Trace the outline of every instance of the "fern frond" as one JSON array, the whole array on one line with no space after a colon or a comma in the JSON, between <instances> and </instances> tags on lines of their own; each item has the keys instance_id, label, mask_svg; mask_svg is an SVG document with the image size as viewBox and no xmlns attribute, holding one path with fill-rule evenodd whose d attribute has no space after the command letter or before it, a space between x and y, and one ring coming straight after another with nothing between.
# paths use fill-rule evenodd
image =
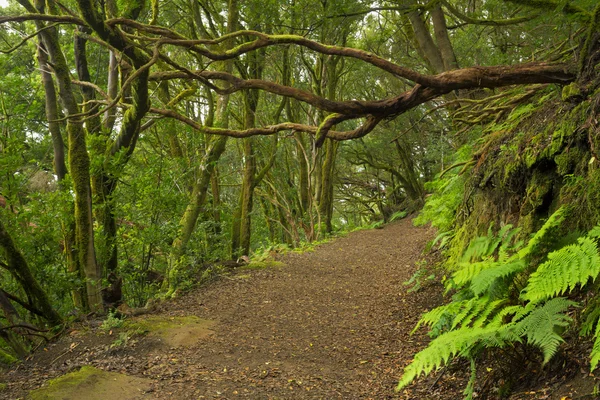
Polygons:
<instances>
[{"instance_id":1,"label":"fern frond","mask_svg":"<svg viewBox=\"0 0 600 400\"><path fill-rule=\"evenodd\" d=\"M496 263L492 266L483 270L472 279L470 287L475 296L479 296L486 292L495 281L507 277L524 270L526 265L523 260L518 260L506 263Z\"/></svg>"},{"instance_id":2,"label":"fern frond","mask_svg":"<svg viewBox=\"0 0 600 400\"><path fill-rule=\"evenodd\" d=\"M472 325L474 328L483 327L485 323L489 320L490 316L497 310L499 306L505 303L507 301L504 299L499 299L501 300L496 300L488 303L486 307L479 315Z\"/></svg>"},{"instance_id":3,"label":"fern frond","mask_svg":"<svg viewBox=\"0 0 600 400\"><path fill-rule=\"evenodd\" d=\"M600 361L600 320L596 326L595 337L595 341L592 350L590 354L591 358L590 365L590 371L594 371L597 366L599 361Z\"/></svg>"},{"instance_id":4,"label":"fern frond","mask_svg":"<svg viewBox=\"0 0 600 400\"><path fill-rule=\"evenodd\" d=\"M502 242L498 250L498 262L507 262L510 253L515 251L521 247L523 243L521 240L513 244L512 243L514 237L520 232L521 228L515 228L513 229L511 224L508 224L501 229L498 235L500 237L502 237Z\"/></svg>"},{"instance_id":5,"label":"fern frond","mask_svg":"<svg viewBox=\"0 0 600 400\"><path fill-rule=\"evenodd\" d=\"M529 241L526 246L517 253L519 258L524 259L537 252L538 252L542 244L547 240L548 236L552 234L555 229L561 225L564 219L570 211L570 208L566 207L561 207L550 216L544 224Z\"/></svg>"},{"instance_id":6,"label":"fern frond","mask_svg":"<svg viewBox=\"0 0 600 400\"><path fill-rule=\"evenodd\" d=\"M584 286L590 278L594 281L600 272L600 258L595 241L588 237L578 238L578 243L566 246L548 255L548 260L544 263L531 275L522 295L522 299L535 302L568 292L572 291L578 285Z\"/></svg>"},{"instance_id":7,"label":"fern frond","mask_svg":"<svg viewBox=\"0 0 600 400\"><path fill-rule=\"evenodd\" d=\"M471 348L483 340L487 340L496 335L498 329L494 328L465 328L448 332L438 337L431 342L428 347L416 354L412 362L405 368L404 373L395 391L401 390L422 374L427 375L432 371L447 363L450 359L458 355L463 356L468 356Z\"/></svg>"},{"instance_id":8,"label":"fern frond","mask_svg":"<svg viewBox=\"0 0 600 400\"><path fill-rule=\"evenodd\" d=\"M555 354L560 344L564 341L560 335L555 332L557 327L561 327L568 326L572 319L563 313L570 307L578 304L564 298L555 298L548 301L542 306L535 309L512 327L512 329L517 336L526 337L528 343L540 348L543 354L543 364L547 363Z\"/></svg>"},{"instance_id":9,"label":"fern frond","mask_svg":"<svg viewBox=\"0 0 600 400\"><path fill-rule=\"evenodd\" d=\"M454 230L451 230L440 233L434 239L431 244L431 248L435 248L437 244L440 249L444 248L448 241L452 239L453 238L455 234Z\"/></svg>"},{"instance_id":10,"label":"fern frond","mask_svg":"<svg viewBox=\"0 0 600 400\"><path fill-rule=\"evenodd\" d=\"M459 312L463 305L469 302L469 300L465 300L463 301L454 301L448 304L437 307L423 314L421 318L411 333L412 334L418 330L422 325L432 326L436 324L443 318L446 316L453 316Z\"/></svg>"},{"instance_id":11,"label":"fern frond","mask_svg":"<svg viewBox=\"0 0 600 400\"><path fill-rule=\"evenodd\" d=\"M600 225L598 225L588 232L587 236L594 238L600 238Z\"/></svg>"},{"instance_id":12,"label":"fern frond","mask_svg":"<svg viewBox=\"0 0 600 400\"><path fill-rule=\"evenodd\" d=\"M471 321L481 314L486 308L489 303L489 299L486 297L481 298L473 298L463 303L464 305L460 311L456 315L453 320L452 324L451 329L454 329L459 326L463 327L467 327Z\"/></svg>"},{"instance_id":13,"label":"fern frond","mask_svg":"<svg viewBox=\"0 0 600 400\"><path fill-rule=\"evenodd\" d=\"M478 275L483 271L497 266L497 263L491 259L487 259L479 262L471 263L467 263L467 262L459 264L459 268L452 276L452 282L458 287L462 287L470 282Z\"/></svg>"},{"instance_id":14,"label":"fern frond","mask_svg":"<svg viewBox=\"0 0 600 400\"><path fill-rule=\"evenodd\" d=\"M585 308L582 312L582 316L584 316L584 320L581 324L579 335L583 336L587 336L591 334L596 331L600 316L600 296L594 296L592 300L587 304Z\"/></svg>"},{"instance_id":15,"label":"fern frond","mask_svg":"<svg viewBox=\"0 0 600 400\"><path fill-rule=\"evenodd\" d=\"M477 237L470 242L469 245L461 257L461 261L466 263L481 259L491 254L495 248L494 243L495 237L491 234L486 236ZM492 249L492 252L489 250Z\"/></svg>"}]
</instances>

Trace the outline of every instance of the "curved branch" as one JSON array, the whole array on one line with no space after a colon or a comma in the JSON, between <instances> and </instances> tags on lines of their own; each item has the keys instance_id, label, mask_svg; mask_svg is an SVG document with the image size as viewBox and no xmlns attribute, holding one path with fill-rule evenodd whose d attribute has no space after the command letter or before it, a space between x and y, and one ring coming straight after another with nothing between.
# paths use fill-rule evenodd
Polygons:
<instances>
[{"instance_id":1,"label":"curved branch","mask_svg":"<svg viewBox=\"0 0 600 400\"><path fill-rule=\"evenodd\" d=\"M434 98L455 90L474 88L493 88L517 84L548 83L558 83L565 84L574 80L576 76L575 67L569 64L530 63L515 66L487 67L474 67L450 71L427 77L431 85L418 85L410 91L393 98L371 101L332 101L316 95L310 92L264 80L254 79L244 80L226 72L212 71L172 71L152 73L149 80L158 81L176 79L185 79L193 77L201 81L210 80L224 80L232 85L225 93L231 93L246 89L259 89L275 94L296 99L328 112L357 116L363 116L369 114L387 116L396 115Z\"/></svg>"},{"instance_id":2,"label":"curved branch","mask_svg":"<svg viewBox=\"0 0 600 400\"><path fill-rule=\"evenodd\" d=\"M44 27L29 35L22 39L19 43L12 47L6 50L4 50L0 49L0 53L6 54L10 54L11 53L19 48L32 38L36 37L38 35L44 31L48 29L54 28L59 25L59 23L55 23Z\"/></svg>"},{"instance_id":3,"label":"curved branch","mask_svg":"<svg viewBox=\"0 0 600 400\"><path fill-rule=\"evenodd\" d=\"M316 134L318 129L317 127L308 125L287 122L269 126L242 130L219 128L205 126L197 122L192 119L180 114L173 110L168 109L150 108L150 112L175 119L186 124L194 129L207 134L240 138L255 136L263 136L272 135L284 131L295 131ZM363 124L354 130L348 131L329 131L327 137L338 141L358 138L364 136L372 131L382 119L381 117L372 116L368 116Z\"/></svg>"}]
</instances>

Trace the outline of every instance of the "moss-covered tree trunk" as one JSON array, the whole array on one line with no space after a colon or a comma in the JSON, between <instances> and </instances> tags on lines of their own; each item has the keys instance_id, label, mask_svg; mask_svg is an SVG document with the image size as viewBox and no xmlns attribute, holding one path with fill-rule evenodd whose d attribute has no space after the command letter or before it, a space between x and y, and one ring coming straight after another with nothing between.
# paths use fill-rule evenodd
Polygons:
<instances>
[{"instance_id":1,"label":"moss-covered tree trunk","mask_svg":"<svg viewBox=\"0 0 600 400\"><path fill-rule=\"evenodd\" d=\"M61 190L70 190L63 183L68 172L65 161L65 146L59 122L60 115L56 90L48 62L48 54L43 41L40 37L37 50L37 56L45 97L45 107L46 117L48 121L48 129L52 138L53 150L53 160L54 172L57 178ZM79 278L83 278L79 265L75 243L75 225L70 221L61 221L64 234L63 238L64 246L64 252L67 264L67 269L69 273ZM71 293L74 306L79 309L85 309L85 294L81 290L76 288ZM47 34L57 37L57 33L54 27L47 28ZM36 22L37 28L42 28L42 22ZM73 208L73 204L70 202L69 207ZM44 12L43 8L39 11Z\"/></svg>"},{"instance_id":2,"label":"moss-covered tree trunk","mask_svg":"<svg viewBox=\"0 0 600 400\"><path fill-rule=\"evenodd\" d=\"M338 143L328 138L325 143L325 152L321 170L321 195L319 203L319 213L321 217L322 231L324 233L331 233L333 230L332 220L333 214L333 203L334 197L333 195L334 183L335 161L338 147Z\"/></svg>"},{"instance_id":3,"label":"moss-covered tree trunk","mask_svg":"<svg viewBox=\"0 0 600 400\"><path fill-rule=\"evenodd\" d=\"M75 242L80 266L84 271L86 278L87 299L89 310L96 311L102 309L101 292L100 294L101 275L97 265L94 244L94 239L92 209L92 200L90 182L90 160L87 152L86 135L82 121L76 117L69 117L79 114L79 108L72 90L70 72L56 36L45 33L42 37L56 76L60 100L67 115L67 126L69 170L72 178L75 197L74 213L75 217Z\"/></svg>"},{"instance_id":4,"label":"moss-covered tree trunk","mask_svg":"<svg viewBox=\"0 0 600 400\"><path fill-rule=\"evenodd\" d=\"M199 216L203 208L213 173L219 159L225 150L228 136L219 136L211 141L201 165L198 165L189 202L179 223L178 234L172 245L167 274L167 279L164 285L167 290L166 297L172 296L176 290L181 271L185 266L184 254L190 239L194 231ZM219 95L216 102L214 126L223 128L229 127L229 94ZM227 27L227 33L233 32L237 24L238 13L237 0L229 0ZM228 73L232 71L232 61L226 61L220 64L220 68ZM232 43L228 42L225 47L231 47ZM202 23L198 20L197 25Z\"/></svg>"}]
</instances>

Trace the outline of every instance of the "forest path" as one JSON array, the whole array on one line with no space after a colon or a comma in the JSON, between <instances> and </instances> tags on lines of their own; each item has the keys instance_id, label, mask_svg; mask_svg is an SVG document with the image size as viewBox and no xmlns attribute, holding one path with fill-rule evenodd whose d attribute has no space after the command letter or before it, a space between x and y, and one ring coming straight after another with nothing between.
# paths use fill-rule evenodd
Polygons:
<instances>
[{"instance_id":1,"label":"forest path","mask_svg":"<svg viewBox=\"0 0 600 400\"><path fill-rule=\"evenodd\" d=\"M412 226L412 220L406 219L389 224L382 229L358 231L317 247L314 252L290 253L279 257L285 266L258 270L241 271L165 304L157 315L167 318L193 316L213 321L212 334L193 345L177 347L159 346L146 336L118 349L104 350L95 344L71 335L61 347L67 349L79 340L83 352L68 355L46 367L45 379L72 370L81 365L89 365L151 380L151 389L138 398L181 399L384 399L392 398L437 399L462 397L445 383L443 391L430 380L402 394L394 394L394 388L404 368L416 351L424 347L428 339L422 333L410 335L422 312L441 303L441 287L437 284L428 285L416 293L408 293L404 284L419 267L424 246L432 237L433 229ZM44 370L43 359L34 357L30 364L25 363L12 379L8 373L9 391L23 389L23 380L31 381L31 372Z\"/></svg>"}]
</instances>

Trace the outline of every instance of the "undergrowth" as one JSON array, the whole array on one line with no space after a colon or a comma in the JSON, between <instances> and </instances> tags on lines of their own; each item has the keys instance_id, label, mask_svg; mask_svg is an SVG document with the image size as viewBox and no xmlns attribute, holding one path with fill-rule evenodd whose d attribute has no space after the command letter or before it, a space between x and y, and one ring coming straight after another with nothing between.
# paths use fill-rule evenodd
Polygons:
<instances>
[{"instance_id":1,"label":"undergrowth","mask_svg":"<svg viewBox=\"0 0 600 400\"><path fill-rule=\"evenodd\" d=\"M600 361L600 313L595 306L583 311L585 317L580 327L569 312L581 305L572 298L578 291L590 290L598 300L596 279L600 273L600 255L599 251L600 225L568 244L561 243L561 228L572 210L564 206L550 216L543 225L526 243L517 240L519 229L507 224L495 232L491 225L486 236L473 238L457 264L451 277L445 283L447 291L454 292L451 302L425 313L415 328L427 326L433 339L427 348L417 354L411 364L407 366L396 390L401 390L421 375L426 375L457 358L470 359L472 367L472 380L476 379L474 359L485 349L501 348L509 352L515 350L515 343L537 348L544 366L556 355L566 332L578 328L582 335L592 335L596 340L590 355L592 371ZM467 400L473 397L474 382L470 382L465 392Z\"/></svg>"}]
</instances>

